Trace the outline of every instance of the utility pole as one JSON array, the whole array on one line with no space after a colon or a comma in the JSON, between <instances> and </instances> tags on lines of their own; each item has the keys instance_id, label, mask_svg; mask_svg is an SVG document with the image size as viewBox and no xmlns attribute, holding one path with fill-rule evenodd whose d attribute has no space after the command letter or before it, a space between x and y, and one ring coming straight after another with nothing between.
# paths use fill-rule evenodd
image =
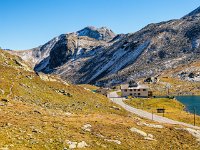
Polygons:
<instances>
[{"instance_id":1,"label":"utility pole","mask_svg":"<svg viewBox=\"0 0 200 150\"><path fill-rule=\"evenodd\" d=\"M196 111L194 106L194 127L196 124Z\"/></svg>"},{"instance_id":2,"label":"utility pole","mask_svg":"<svg viewBox=\"0 0 200 150\"><path fill-rule=\"evenodd\" d=\"M170 90L170 84L168 83L166 84L167 96L169 96Z\"/></svg>"},{"instance_id":3,"label":"utility pole","mask_svg":"<svg viewBox=\"0 0 200 150\"><path fill-rule=\"evenodd\" d=\"M163 106L163 118L164 116L165 110Z\"/></svg>"}]
</instances>

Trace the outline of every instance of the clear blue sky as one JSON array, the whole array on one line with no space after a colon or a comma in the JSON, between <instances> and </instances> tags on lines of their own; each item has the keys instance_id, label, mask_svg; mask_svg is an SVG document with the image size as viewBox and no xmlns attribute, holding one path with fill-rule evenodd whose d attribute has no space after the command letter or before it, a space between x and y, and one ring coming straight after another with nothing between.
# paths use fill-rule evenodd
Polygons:
<instances>
[{"instance_id":1,"label":"clear blue sky","mask_svg":"<svg viewBox=\"0 0 200 150\"><path fill-rule=\"evenodd\" d=\"M140 29L150 23L155 23L172 19L176 19L181 17L200 6L200 0L0 0L0 45L2 48L17 49L29 49L45 43L54 37L64 33L73 32L81 29L87 26L97 26L95 27L107 26L117 33L123 33L134 32Z\"/></svg>"}]
</instances>

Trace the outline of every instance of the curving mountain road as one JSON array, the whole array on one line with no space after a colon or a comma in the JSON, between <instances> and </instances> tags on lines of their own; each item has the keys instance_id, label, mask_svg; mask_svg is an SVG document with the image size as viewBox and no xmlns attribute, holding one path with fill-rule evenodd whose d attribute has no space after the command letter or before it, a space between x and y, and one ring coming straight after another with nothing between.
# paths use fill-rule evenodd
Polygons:
<instances>
[{"instance_id":1,"label":"curving mountain road","mask_svg":"<svg viewBox=\"0 0 200 150\"><path fill-rule=\"evenodd\" d=\"M109 97L111 101L119 105L124 108L124 109L141 117L152 120L152 114L146 111L132 107L128 105L123 102L124 98L119 97L116 92L112 92L108 94L108 99ZM164 117L153 114L153 120L160 123L172 124L176 124L185 126L191 128L200 129L200 127L191 125L192 124L189 124L182 122L177 121Z\"/></svg>"}]
</instances>

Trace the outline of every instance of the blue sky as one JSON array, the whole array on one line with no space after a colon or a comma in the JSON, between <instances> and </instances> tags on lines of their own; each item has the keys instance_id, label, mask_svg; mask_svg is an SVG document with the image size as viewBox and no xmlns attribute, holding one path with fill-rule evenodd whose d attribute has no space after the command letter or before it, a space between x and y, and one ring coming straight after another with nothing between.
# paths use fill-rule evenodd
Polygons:
<instances>
[{"instance_id":1,"label":"blue sky","mask_svg":"<svg viewBox=\"0 0 200 150\"><path fill-rule=\"evenodd\" d=\"M116 33L124 33L135 32L150 23L155 23L172 19L177 19L185 15L200 6L200 0L0 0L0 47L11 49L29 49L45 43L54 37L64 33L73 32L81 29L87 26L95 26L97 27L106 26L112 29Z\"/></svg>"}]
</instances>

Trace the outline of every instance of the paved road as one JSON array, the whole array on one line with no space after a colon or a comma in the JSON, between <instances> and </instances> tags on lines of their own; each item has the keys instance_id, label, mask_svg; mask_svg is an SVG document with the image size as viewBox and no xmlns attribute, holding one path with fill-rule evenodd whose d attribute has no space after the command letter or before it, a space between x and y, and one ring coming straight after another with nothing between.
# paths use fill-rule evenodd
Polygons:
<instances>
[{"instance_id":1,"label":"paved road","mask_svg":"<svg viewBox=\"0 0 200 150\"><path fill-rule=\"evenodd\" d=\"M143 111L143 110L132 107L128 105L123 102L124 98L119 97L116 92L112 92L108 94L108 96L110 99L110 100L119 105L128 111L137 115L144 118L152 120L152 113L146 112L148 111ZM165 117L159 116L154 114L153 116L153 120L160 123L173 124L183 125L190 128L200 129L200 127L191 125L192 124L188 124L183 122L176 121Z\"/></svg>"}]
</instances>

